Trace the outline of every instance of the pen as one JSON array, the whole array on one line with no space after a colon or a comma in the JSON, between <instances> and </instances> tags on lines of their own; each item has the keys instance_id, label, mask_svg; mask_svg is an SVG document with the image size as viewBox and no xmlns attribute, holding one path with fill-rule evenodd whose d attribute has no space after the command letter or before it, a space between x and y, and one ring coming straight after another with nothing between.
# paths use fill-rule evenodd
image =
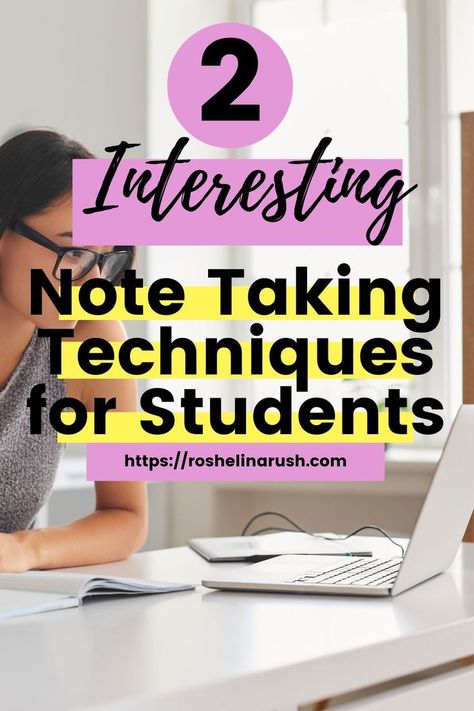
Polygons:
<instances>
[{"instance_id":1,"label":"pen","mask_svg":"<svg viewBox=\"0 0 474 711\"><path fill-rule=\"evenodd\" d=\"M348 556L363 557L372 557L373 555L374 554L370 551L357 551L355 552L349 552L342 555L344 555Z\"/></svg>"}]
</instances>

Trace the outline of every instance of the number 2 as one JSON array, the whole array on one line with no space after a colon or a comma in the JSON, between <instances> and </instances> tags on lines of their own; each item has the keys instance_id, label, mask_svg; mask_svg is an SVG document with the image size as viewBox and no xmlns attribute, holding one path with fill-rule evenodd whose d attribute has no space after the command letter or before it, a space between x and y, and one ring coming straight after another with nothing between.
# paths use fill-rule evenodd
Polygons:
<instances>
[{"instance_id":1,"label":"number 2","mask_svg":"<svg viewBox=\"0 0 474 711\"><path fill-rule=\"evenodd\" d=\"M201 62L202 66L219 66L226 55L234 55L238 62L235 73L226 84L202 105L201 115L202 121L258 121L260 117L260 104L232 104L247 88L255 78L258 68L258 57L254 48L244 39L228 37L219 39L211 43L204 51Z\"/></svg>"}]
</instances>

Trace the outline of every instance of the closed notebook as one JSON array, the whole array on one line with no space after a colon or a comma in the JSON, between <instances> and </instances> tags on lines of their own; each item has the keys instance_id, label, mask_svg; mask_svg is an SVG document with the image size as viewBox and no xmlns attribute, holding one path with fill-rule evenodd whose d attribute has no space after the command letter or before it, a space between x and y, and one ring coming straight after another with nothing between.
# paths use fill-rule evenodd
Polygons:
<instances>
[{"instance_id":1,"label":"closed notebook","mask_svg":"<svg viewBox=\"0 0 474 711\"><path fill-rule=\"evenodd\" d=\"M344 540L345 537L332 533L321 533L313 536L301 532L290 531L261 535L250 535L234 537L221 537L192 539L187 542L190 547L210 562L222 562L255 561L286 554L343 555L361 551L372 552L377 538L360 537Z\"/></svg>"},{"instance_id":2,"label":"closed notebook","mask_svg":"<svg viewBox=\"0 0 474 711\"><path fill-rule=\"evenodd\" d=\"M64 573L53 571L35 571L24 573L0 573L0 618L6 618L74 607L79 606L84 599L96 596L153 594L191 590L195 587L189 585L123 577L92 575L70 572Z\"/></svg>"}]
</instances>

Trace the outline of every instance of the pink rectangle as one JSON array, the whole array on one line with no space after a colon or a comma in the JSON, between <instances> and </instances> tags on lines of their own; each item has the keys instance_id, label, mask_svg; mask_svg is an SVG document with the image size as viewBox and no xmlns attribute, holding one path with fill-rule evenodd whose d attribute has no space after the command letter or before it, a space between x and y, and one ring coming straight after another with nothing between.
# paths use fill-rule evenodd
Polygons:
<instances>
[{"instance_id":1,"label":"pink rectangle","mask_svg":"<svg viewBox=\"0 0 474 711\"><path fill-rule=\"evenodd\" d=\"M371 241L377 236L384 220L383 215L393 200L388 198L396 181L402 180L394 174L387 181L374 205L369 201L356 200L358 188L355 184L349 194L332 203L324 197L304 221L295 218L296 195L288 197L286 213L278 221L270 222L262 218L262 210L275 196L274 190L251 212L244 210L239 201L224 215L215 215L215 200L221 188L217 185L197 209L187 212L179 198L162 221L156 221L151 214L153 199L145 203L139 202L134 191L130 197L123 196L123 188L129 169L136 170L135 180L145 170L150 171L149 181L144 188L146 196L155 187L163 170L163 166L140 160L124 159L119 163L104 200L104 205L117 205L112 209L85 214L83 210L95 206L97 195L110 164L106 159L73 160L73 242L78 245L370 245L366 234L371 224L381 215L370 236ZM212 177L221 173L221 182L231 185L226 204L230 201L251 171L260 170L265 172L266 180L249 195L248 204L252 207L273 184L277 171L283 170L283 187L285 192L296 188L301 182L307 165L283 159L195 159L175 165L163 193L163 207L168 206L194 170L206 171L209 180L191 194L190 206L197 204L212 185ZM355 171L348 184L352 184L361 171L369 171L370 175L362 186L362 195L374 187L388 171L395 171L401 175L402 161L395 159L347 159L336 173L332 173L333 161L318 165L303 203L306 208L315 202L328 180L334 181L333 196L340 192L347 169ZM386 233L380 244L384 246L402 245L402 200L395 203Z\"/></svg>"},{"instance_id":2,"label":"pink rectangle","mask_svg":"<svg viewBox=\"0 0 474 711\"><path fill-rule=\"evenodd\" d=\"M384 444L353 444L329 443L319 444L277 443L270 446L266 444L136 444L93 444L87 446L87 479L94 481L326 481L384 481L385 459Z\"/></svg>"}]
</instances>

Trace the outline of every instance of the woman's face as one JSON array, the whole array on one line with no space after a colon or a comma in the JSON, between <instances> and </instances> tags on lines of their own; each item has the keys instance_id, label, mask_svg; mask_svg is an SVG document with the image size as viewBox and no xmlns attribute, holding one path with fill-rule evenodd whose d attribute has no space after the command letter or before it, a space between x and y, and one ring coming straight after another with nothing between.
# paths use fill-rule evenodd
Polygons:
<instances>
[{"instance_id":1,"label":"woman's face","mask_svg":"<svg viewBox=\"0 0 474 711\"><path fill-rule=\"evenodd\" d=\"M57 291L59 287L59 280L54 277L53 269L57 259L56 253L12 231L7 228L0 240L0 297L6 304L23 317L41 328L75 328L76 321L60 321L58 312L46 294L43 294L42 315L30 315L30 282L32 269L42 269ZM72 196L69 194L39 213L26 217L22 221L61 247L72 247ZM101 276L98 267L94 267L86 276L73 282L78 287L88 279ZM89 247L98 252L110 251L111 247Z\"/></svg>"}]
</instances>

